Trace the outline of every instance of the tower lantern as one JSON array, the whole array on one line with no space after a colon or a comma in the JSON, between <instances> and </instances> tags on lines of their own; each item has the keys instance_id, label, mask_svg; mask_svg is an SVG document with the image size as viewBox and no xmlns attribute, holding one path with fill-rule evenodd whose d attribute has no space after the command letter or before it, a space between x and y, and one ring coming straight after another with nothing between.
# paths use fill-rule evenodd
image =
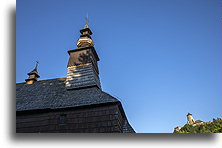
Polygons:
<instances>
[{"instance_id":1,"label":"tower lantern","mask_svg":"<svg viewBox=\"0 0 222 148\"><path fill-rule=\"evenodd\" d=\"M80 33L83 35L80 35L80 37L77 42L77 46L80 47L94 46L94 44L90 35L92 35L92 31L90 29L88 25L88 18L86 18L86 23L83 29L80 30Z\"/></svg>"}]
</instances>

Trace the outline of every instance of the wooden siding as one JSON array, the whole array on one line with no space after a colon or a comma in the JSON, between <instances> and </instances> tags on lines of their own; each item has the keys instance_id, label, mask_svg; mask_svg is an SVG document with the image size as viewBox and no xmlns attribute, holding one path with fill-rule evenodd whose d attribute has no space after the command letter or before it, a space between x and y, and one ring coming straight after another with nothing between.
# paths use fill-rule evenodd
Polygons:
<instances>
[{"instance_id":1,"label":"wooden siding","mask_svg":"<svg viewBox=\"0 0 222 148\"><path fill-rule=\"evenodd\" d=\"M17 112L16 121L16 133L35 133L39 132L46 133L114 133L119 133L123 132L123 117L119 109L118 104L112 104L110 105L84 108L64 110L60 109L61 110L50 110L52 111L38 113L37 111L33 113L28 111L22 114ZM60 115L66 115L66 124L60 124L59 121Z\"/></svg>"}]
</instances>

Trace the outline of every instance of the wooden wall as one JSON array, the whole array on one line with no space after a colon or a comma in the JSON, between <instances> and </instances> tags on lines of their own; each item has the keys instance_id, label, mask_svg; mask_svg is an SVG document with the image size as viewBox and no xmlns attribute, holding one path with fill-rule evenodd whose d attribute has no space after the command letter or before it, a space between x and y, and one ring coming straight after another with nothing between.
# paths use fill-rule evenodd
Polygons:
<instances>
[{"instance_id":1,"label":"wooden wall","mask_svg":"<svg viewBox=\"0 0 222 148\"><path fill-rule=\"evenodd\" d=\"M122 132L123 122L123 117L119 109L118 104L109 104L109 105L93 107L74 109L66 109L43 111L39 112L39 111L32 112L28 111L24 112L17 112L16 119L16 133L35 133L40 132L45 133L111 133L115 132L120 133Z\"/></svg>"}]
</instances>

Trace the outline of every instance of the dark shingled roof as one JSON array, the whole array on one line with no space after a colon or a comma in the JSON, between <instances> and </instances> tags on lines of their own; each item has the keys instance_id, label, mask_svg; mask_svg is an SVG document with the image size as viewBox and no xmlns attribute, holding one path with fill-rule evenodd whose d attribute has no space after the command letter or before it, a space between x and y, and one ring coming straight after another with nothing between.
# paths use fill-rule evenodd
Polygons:
<instances>
[{"instance_id":1,"label":"dark shingled roof","mask_svg":"<svg viewBox=\"0 0 222 148\"><path fill-rule=\"evenodd\" d=\"M106 103L110 103L119 102L117 99L108 94L104 92L100 89L96 87L92 87L88 88L73 90L67 90L65 86L65 82L66 78L56 78L58 79L54 79L42 80L38 81L33 84L19 83L16 84L16 111L26 111L30 110L49 109L56 109L72 107L77 107L91 105L101 104ZM123 133L135 133L135 132L128 122L126 118L123 127Z\"/></svg>"},{"instance_id":2,"label":"dark shingled roof","mask_svg":"<svg viewBox=\"0 0 222 148\"><path fill-rule=\"evenodd\" d=\"M65 79L67 78L59 78L57 79L51 79L38 81L33 84L20 83L16 84L16 111L34 110L39 109L55 109L71 107L76 107L88 105L99 104L113 102L119 102L117 99L99 89L100 88L94 87L87 88L75 90L67 90L65 86Z\"/></svg>"}]
</instances>

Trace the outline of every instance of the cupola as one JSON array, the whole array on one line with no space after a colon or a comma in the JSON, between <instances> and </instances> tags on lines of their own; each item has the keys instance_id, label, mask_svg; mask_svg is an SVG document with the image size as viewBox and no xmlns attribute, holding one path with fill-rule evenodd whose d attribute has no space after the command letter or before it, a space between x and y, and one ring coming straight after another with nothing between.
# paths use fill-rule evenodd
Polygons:
<instances>
[{"instance_id":1,"label":"cupola","mask_svg":"<svg viewBox=\"0 0 222 148\"><path fill-rule=\"evenodd\" d=\"M92 31L90 29L88 25L88 18L86 18L86 23L83 29L80 30L81 35L80 36L80 37L77 42L77 46L80 47L94 46L94 44L90 35L92 35Z\"/></svg>"},{"instance_id":2,"label":"cupola","mask_svg":"<svg viewBox=\"0 0 222 148\"><path fill-rule=\"evenodd\" d=\"M37 71L38 63L38 62L37 60L35 68L30 72L26 75L29 75L29 77L30 78L26 79L25 78L26 84L32 84L37 81L40 76L39 75Z\"/></svg>"}]
</instances>

